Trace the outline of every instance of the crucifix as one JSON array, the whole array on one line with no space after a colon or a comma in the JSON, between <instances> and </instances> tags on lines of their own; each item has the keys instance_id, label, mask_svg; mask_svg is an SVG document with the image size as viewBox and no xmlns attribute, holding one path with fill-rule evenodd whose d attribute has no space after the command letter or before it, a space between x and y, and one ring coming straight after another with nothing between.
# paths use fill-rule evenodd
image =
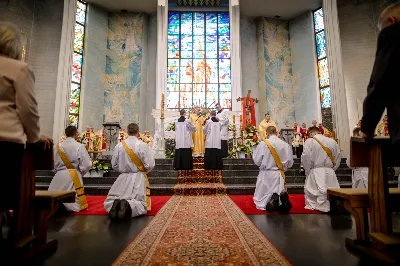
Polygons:
<instances>
[{"instance_id":1,"label":"crucifix","mask_svg":"<svg viewBox=\"0 0 400 266\"><path fill-rule=\"evenodd\" d=\"M243 114L244 117L243 122L244 127L245 127L247 118L249 118L251 119L251 123L255 126L256 122L255 120L255 116L254 103L258 103L260 101L256 98L251 98L251 90L248 90L247 97L240 97L236 99L238 103L240 101L244 105Z\"/></svg>"}]
</instances>

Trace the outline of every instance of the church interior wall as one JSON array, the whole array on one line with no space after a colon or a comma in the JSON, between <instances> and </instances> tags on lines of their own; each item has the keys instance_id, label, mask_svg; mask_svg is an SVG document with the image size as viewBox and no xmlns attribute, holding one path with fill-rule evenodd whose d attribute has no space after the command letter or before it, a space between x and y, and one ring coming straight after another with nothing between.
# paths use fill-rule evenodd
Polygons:
<instances>
[{"instance_id":1,"label":"church interior wall","mask_svg":"<svg viewBox=\"0 0 400 266\"><path fill-rule=\"evenodd\" d=\"M38 103L40 118L41 134L52 136L54 116L55 100L55 93L57 82L57 73L59 57L61 34L63 14L63 1L41 0L42 1L24 0L12 0L5 3L0 6L0 15L2 21L8 21L15 24L21 30L25 32L25 36L26 46L25 44L26 54L25 61L30 64L35 74L35 92Z\"/></svg>"},{"instance_id":2,"label":"church interior wall","mask_svg":"<svg viewBox=\"0 0 400 266\"><path fill-rule=\"evenodd\" d=\"M107 35L108 12L94 5L89 5L87 12L85 47L83 71L82 90L81 99L82 107L80 115L80 123L83 127L83 131L87 125L98 129L102 128L104 117L104 88L102 82L101 76L104 72L106 67L106 57Z\"/></svg>"},{"instance_id":3,"label":"church interior wall","mask_svg":"<svg viewBox=\"0 0 400 266\"><path fill-rule=\"evenodd\" d=\"M309 126L311 121L314 120L321 121L320 106L319 102L318 73L316 62L317 63L313 21L313 13L310 11L290 21L289 22L290 44L292 60L292 69L294 77L298 77L298 89L294 95L295 109L295 117L298 123L300 124L304 122Z\"/></svg>"},{"instance_id":4,"label":"church interior wall","mask_svg":"<svg viewBox=\"0 0 400 266\"><path fill-rule=\"evenodd\" d=\"M251 17L242 16L240 23L241 54L242 85L241 95L247 95L247 91L251 89L251 98L259 98L258 82L259 76L258 78L257 53L257 26L255 18ZM258 103L255 106L256 117L256 121L261 121L265 115L261 114L265 111L260 110ZM236 98L231 100L236 101Z\"/></svg>"}]
</instances>

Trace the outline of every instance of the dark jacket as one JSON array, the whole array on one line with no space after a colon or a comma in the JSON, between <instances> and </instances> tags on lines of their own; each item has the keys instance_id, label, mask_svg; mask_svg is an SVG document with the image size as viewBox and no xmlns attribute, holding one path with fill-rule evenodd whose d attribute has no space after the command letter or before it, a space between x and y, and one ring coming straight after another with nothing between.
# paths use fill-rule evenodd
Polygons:
<instances>
[{"instance_id":1,"label":"dark jacket","mask_svg":"<svg viewBox=\"0 0 400 266\"><path fill-rule=\"evenodd\" d=\"M400 143L400 23L397 23L382 30L379 35L375 61L370 81L367 91L368 93L363 105L363 116L361 126L361 131L370 136L374 134L376 127L380 120L385 108L387 108L389 133L393 143Z\"/></svg>"}]
</instances>

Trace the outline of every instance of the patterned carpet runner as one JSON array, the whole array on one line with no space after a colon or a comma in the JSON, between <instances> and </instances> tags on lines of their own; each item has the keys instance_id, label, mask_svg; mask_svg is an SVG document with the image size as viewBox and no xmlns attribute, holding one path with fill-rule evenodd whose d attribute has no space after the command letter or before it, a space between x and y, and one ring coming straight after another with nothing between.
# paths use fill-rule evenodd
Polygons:
<instances>
[{"instance_id":1,"label":"patterned carpet runner","mask_svg":"<svg viewBox=\"0 0 400 266\"><path fill-rule=\"evenodd\" d=\"M254 225L227 195L219 195L198 197L192 196L179 196L175 194L135 239L116 260L113 265L291 265Z\"/></svg>"},{"instance_id":2,"label":"patterned carpet runner","mask_svg":"<svg viewBox=\"0 0 400 266\"><path fill-rule=\"evenodd\" d=\"M204 158L193 158L193 170L186 171L182 171L182 173L177 179L177 183L173 189L175 195L195 196L208 195L215 195L226 194L226 188L222 181L222 176L218 175L218 171L208 170L204 170Z\"/></svg>"}]
</instances>

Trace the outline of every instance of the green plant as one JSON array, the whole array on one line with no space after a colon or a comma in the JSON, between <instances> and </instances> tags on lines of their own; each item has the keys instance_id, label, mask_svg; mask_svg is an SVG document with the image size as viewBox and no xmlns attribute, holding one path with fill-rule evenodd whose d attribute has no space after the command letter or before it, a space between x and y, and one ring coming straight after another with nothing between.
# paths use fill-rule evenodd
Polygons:
<instances>
[{"instance_id":1,"label":"green plant","mask_svg":"<svg viewBox=\"0 0 400 266\"><path fill-rule=\"evenodd\" d=\"M92 162L92 166L90 170L88 171L91 172L95 171L97 172L104 171L102 172L107 173L110 169L110 167L108 163L107 162L103 162L98 160L93 160Z\"/></svg>"},{"instance_id":2,"label":"green plant","mask_svg":"<svg viewBox=\"0 0 400 266\"><path fill-rule=\"evenodd\" d=\"M259 143L260 143L260 140L257 135L257 128L250 123L250 121L247 121L247 124L244 131L244 134L243 134L246 141L246 146L250 147L248 148L255 146Z\"/></svg>"},{"instance_id":3,"label":"green plant","mask_svg":"<svg viewBox=\"0 0 400 266\"><path fill-rule=\"evenodd\" d=\"M165 157L168 158L174 158L175 149L176 143L175 144L175 139L171 138L166 138L165 141Z\"/></svg>"},{"instance_id":4,"label":"green plant","mask_svg":"<svg viewBox=\"0 0 400 266\"><path fill-rule=\"evenodd\" d=\"M170 122L167 127L166 130L167 131L175 131L175 122Z\"/></svg>"}]
</instances>

